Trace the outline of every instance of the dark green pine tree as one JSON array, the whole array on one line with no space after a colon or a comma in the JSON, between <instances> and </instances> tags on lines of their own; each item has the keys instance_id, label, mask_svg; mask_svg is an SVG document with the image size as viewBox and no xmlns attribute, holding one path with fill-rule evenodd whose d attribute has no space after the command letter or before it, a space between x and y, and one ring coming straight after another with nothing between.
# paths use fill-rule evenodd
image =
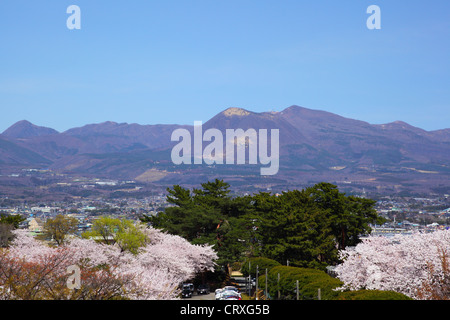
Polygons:
<instances>
[{"instance_id":1,"label":"dark green pine tree","mask_svg":"<svg viewBox=\"0 0 450 320\"><path fill-rule=\"evenodd\" d=\"M261 246L261 252L263 256L273 259L283 264L289 263L296 266L305 267L320 268L325 266L336 259L337 255L337 251L330 230L329 223L321 210L312 202L304 191L293 190L295 191L284 192L281 196L276 196L265 193L261 193L255 196L255 209L259 216L258 221L259 228L258 233Z\"/></svg>"},{"instance_id":2,"label":"dark green pine tree","mask_svg":"<svg viewBox=\"0 0 450 320\"><path fill-rule=\"evenodd\" d=\"M219 179L210 182L202 183L201 188L192 190L193 192L178 185L168 189L167 201L175 206L166 208L164 212L160 212L156 215L142 217L141 221L150 223L153 227L162 229L172 234L181 236L194 244L212 244L217 251L219 258L217 262L219 265L226 266L240 259L251 247L253 229L248 214L252 197L234 197L230 196L229 184Z\"/></svg>"},{"instance_id":3,"label":"dark green pine tree","mask_svg":"<svg viewBox=\"0 0 450 320\"><path fill-rule=\"evenodd\" d=\"M330 222L331 231L335 238L339 249L345 249L346 246L354 246L360 242L361 236L369 234L371 231L369 224L383 224L384 218L380 217L374 208L375 202L374 200L345 195L345 193L341 193L336 186L329 183L320 183L310 188L306 189L306 191L319 208L324 210Z\"/></svg>"}]
</instances>

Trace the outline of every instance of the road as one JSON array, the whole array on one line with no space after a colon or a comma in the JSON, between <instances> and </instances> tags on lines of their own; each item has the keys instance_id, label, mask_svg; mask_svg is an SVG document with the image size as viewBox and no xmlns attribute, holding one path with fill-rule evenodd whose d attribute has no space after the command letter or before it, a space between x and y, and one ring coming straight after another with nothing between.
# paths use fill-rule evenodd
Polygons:
<instances>
[{"instance_id":1,"label":"road","mask_svg":"<svg viewBox=\"0 0 450 320\"><path fill-rule=\"evenodd\" d=\"M215 300L215 295L214 293L211 293L207 294L199 295L195 294L191 297L193 298L184 298L184 300Z\"/></svg>"}]
</instances>

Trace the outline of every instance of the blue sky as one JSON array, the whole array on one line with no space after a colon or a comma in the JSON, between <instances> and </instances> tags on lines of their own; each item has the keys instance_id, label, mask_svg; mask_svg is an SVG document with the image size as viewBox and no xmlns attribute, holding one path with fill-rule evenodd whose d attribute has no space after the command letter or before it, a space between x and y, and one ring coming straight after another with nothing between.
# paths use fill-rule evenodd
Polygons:
<instances>
[{"instance_id":1,"label":"blue sky","mask_svg":"<svg viewBox=\"0 0 450 320\"><path fill-rule=\"evenodd\" d=\"M47 126L61 131L91 123L110 121L146 124L170 123L191 124L196 120L205 121L228 107L240 107L253 111L280 111L294 104L313 109L320 109L372 123L384 123L401 120L428 130L450 128L450 1L380 0L311 0L307 1L293 0L157 0L108 1L102 0L0 0L0 133L18 120L26 119L38 125ZM66 8L73 3L81 8L81 30L68 30ZM368 30L366 8L373 3L381 8L381 30Z\"/></svg>"}]
</instances>

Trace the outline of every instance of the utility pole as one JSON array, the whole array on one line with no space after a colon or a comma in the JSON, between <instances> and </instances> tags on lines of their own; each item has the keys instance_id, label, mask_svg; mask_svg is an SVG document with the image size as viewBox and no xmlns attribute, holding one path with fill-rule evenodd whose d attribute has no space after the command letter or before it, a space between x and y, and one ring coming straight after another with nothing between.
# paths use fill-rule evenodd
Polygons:
<instances>
[{"instance_id":1,"label":"utility pole","mask_svg":"<svg viewBox=\"0 0 450 320\"><path fill-rule=\"evenodd\" d=\"M268 270L266 267L265 272L265 295L267 299L268 296Z\"/></svg>"},{"instance_id":2,"label":"utility pole","mask_svg":"<svg viewBox=\"0 0 450 320\"><path fill-rule=\"evenodd\" d=\"M249 260L249 269L248 284L248 295L251 296L251 264Z\"/></svg>"},{"instance_id":3,"label":"utility pole","mask_svg":"<svg viewBox=\"0 0 450 320\"><path fill-rule=\"evenodd\" d=\"M258 300L258 277L259 269L259 265L257 265L256 268L256 288L255 295L255 299Z\"/></svg>"},{"instance_id":4,"label":"utility pole","mask_svg":"<svg viewBox=\"0 0 450 320\"><path fill-rule=\"evenodd\" d=\"M277 278L277 282L278 296L278 300L280 300L280 289L279 285L280 279L280 273L278 273Z\"/></svg>"},{"instance_id":5,"label":"utility pole","mask_svg":"<svg viewBox=\"0 0 450 320\"><path fill-rule=\"evenodd\" d=\"M299 280L296 280L296 292L297 300L299 300Z\"/></svg>"}]
</instances>

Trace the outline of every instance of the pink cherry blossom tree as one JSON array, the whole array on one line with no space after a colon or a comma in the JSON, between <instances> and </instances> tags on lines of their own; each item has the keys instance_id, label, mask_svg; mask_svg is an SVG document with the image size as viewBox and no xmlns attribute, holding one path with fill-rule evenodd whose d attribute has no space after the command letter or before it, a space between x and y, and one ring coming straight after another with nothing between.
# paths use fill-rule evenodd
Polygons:
<instances>
[{"instance_id":1,"label":"pink cherry blossom tree","mask_svg":"<svg viewBox=\"0 0 450 320\"><path fill-rule=\"evenodd\" d=\"M181 237L168 234L156 229L147 229L149 243L136 255L127 254L127 256L120 265L120 273L126 275L135 275L136 288L140 290L134 290L133 299L175 299L178 295L178 288L179 284L193 277L197 272L206 271L213 271L217 255L211 246L192 245L188 241Z\"/></svg>"},{"instance_id":2,"label":"pink cherry blossom tree","mask_svg":"<svg viewBox=\"0 0 450 320\"><path fill-rule=\"evenodd\" d=\"M450 230L440 230L430 233L415 233L411 235L399 235L389 238L385 237L371 236L365 239L357 246L340 252L343 263L337 266L335 270L340 280L344 282L342 289L356 290L360 289L385 290L391 290L402 293L415 299L432 299L433 297L430 290L424 290L432 284L439 285L447 281L449 276L447 260L450 252ZM434 279L433 283L429 279Z\"/></svg>"},{"instance_id":3,"label":"pink cherry blossom tree","mask_svg":"<svg viewBox=\"0 0 450 320\"><path fill-rule=\"evenodd\" d=\"M171 235L152 228L145 229L149 241L135 254L123 250L117 245L107 245L88 239L73 238L67 241L63 246L51 247L35 239L23 230L14 230L16 237L8 249L0 249L0 299L102 299L121 298L154 300L159 299L177 299L179 292L178 288L180 283L189 279L199 272L214 269L217 255L211 246L193 245L181 237ZM67 267L77 265L81 270L81 287L78 291L68 289L66 283L68 276Z\"/></svg>"}]
</instances>

